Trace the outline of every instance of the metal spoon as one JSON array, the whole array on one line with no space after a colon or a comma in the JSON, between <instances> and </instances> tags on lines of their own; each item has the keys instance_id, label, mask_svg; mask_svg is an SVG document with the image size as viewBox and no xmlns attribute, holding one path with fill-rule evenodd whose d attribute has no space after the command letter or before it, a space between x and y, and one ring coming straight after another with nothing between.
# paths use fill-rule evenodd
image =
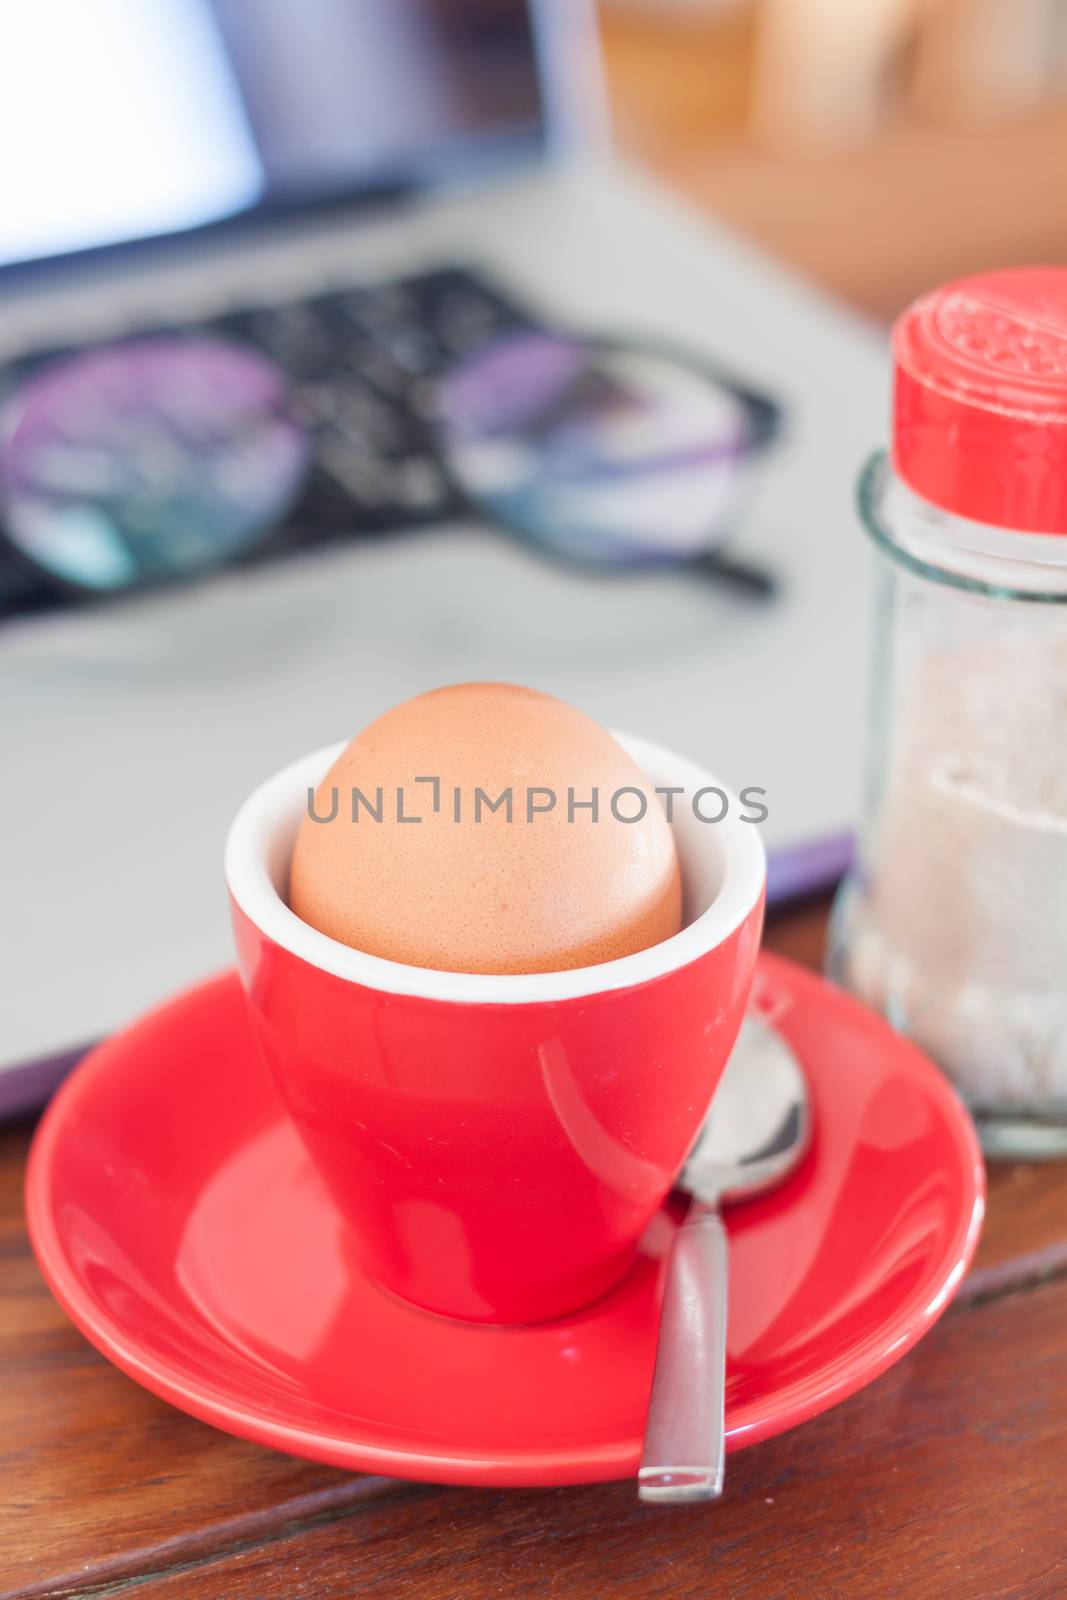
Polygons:
<instances>
[{"instance_id":1,"label":"metal spoon","mask_svg":"<svg viewBox=\"0 0 1067 1600\"><path fill-rule=\"evenodd\" d=\"M768 1026L749 1017L745 1023L676 1187L694 1197L686 1218L676 1233L668 1263L653 1383L638 1481L640 1500L653 1503L685 1503L715 1499L722 1493L725 1455L724 1407L728 1271L727 1236L718 1207L766 1190L781 1181L798 1162L811 1137L806 1079L791 1049Z\"/></svg>"}]
</instances>

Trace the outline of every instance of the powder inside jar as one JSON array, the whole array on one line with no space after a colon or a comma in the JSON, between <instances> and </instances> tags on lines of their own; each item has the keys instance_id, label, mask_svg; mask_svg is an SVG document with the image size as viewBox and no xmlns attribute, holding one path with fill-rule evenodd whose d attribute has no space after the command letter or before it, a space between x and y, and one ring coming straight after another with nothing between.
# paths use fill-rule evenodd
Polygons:
<instances>
[{"instance_id":1,"label":"powder inside jar","mask_svg":"<svg viewBox=\"0 0 1067 1600\"><path fill-rule=\"evenodd\" d=\"M1067 638L1010 635L991 644L931 651L919 662L901 699L875 843L880 866L868 888L863 911L854 903L842 974L851 987L919 1041L945 1067L972 1104L1028 1106L1067 1101Z\"/></svg>"}]
</instances>

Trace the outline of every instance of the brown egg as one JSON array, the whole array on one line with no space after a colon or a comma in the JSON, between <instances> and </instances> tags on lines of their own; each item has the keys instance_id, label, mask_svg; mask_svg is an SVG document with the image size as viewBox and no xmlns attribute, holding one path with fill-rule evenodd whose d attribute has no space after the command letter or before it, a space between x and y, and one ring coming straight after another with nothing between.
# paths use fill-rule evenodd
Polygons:
<instances>
[{"instance_id":1,"label":"brown egg","mask_svg":"<svg viewBox=\"0 0 1067 1600\"><path fill-rule=\"evenodd\" d=\"M672 833L652 785L613 737L588 716L550 696L508 684L475 683L428 692L390 710L353 739L327 774L300 826L291 864L290 899L292 911L321 932L361 951L416 966L470 973L520 974L593 965L641 950L678 932L681 924L681 882ZM596 818L587 805L596 791Z\"/></svg>"}]
</instances>

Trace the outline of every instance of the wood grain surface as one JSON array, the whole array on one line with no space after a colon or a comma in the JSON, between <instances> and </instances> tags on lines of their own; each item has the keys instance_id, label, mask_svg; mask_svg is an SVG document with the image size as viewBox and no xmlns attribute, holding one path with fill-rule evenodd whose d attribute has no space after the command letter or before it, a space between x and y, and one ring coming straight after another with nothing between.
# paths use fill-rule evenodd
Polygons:
<instances>
[{"instance_id":1,"label":"wood grain surface","mask_svg":"<svg viewBox=\"0 0 1067 1600\"><path fill-rule=\"evenodd\" d=\"M0 1508L0 1597L144 1595L144 1600L333 1600L356 1595L442 1600L544 1596L756 1600L1064 1600L1067 1583L1067 1164L993 1169L989 1222L976 1264L955 1306L917 1349L867 1390L804 1428L731 1458L727 1494L719 1506L676 1511L640 1507L629 1484L534 1493L442 1489L343 1474L234 1440L182 1415L120 1375L90 1348L53 1303L32 1261L21 1215L21 1177L31 1128L26 1124L0 1136L0 1449L4 1491ZM826 905L816 903L772 919L767 943L814 966L820 959Z\"/></svg>"}]
</instances>

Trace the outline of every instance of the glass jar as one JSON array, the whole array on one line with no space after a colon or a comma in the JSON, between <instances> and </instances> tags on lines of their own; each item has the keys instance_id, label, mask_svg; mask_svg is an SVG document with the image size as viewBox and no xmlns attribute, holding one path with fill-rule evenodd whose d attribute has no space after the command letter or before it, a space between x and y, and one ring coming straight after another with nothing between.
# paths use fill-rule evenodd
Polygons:
<instances>
[{"instance_id":1,"label":"glass jar","mask_svg":"<svg viewBox=\"0 0 1067 1600\"><path fill-rule=\"evenodd\" d=\"M1067 1154L1067 492L1067 271L1046 269L982 275L939 291L910 309L895 328L896 381L893 454L875 456L860 479L860 512L876 551L873 694L864 808L855 863L834 905L828 963L831 974L918 1042L952 1078L970 1106L989 1155L1030 1157Z\"/></svg>"}]
</instances>

